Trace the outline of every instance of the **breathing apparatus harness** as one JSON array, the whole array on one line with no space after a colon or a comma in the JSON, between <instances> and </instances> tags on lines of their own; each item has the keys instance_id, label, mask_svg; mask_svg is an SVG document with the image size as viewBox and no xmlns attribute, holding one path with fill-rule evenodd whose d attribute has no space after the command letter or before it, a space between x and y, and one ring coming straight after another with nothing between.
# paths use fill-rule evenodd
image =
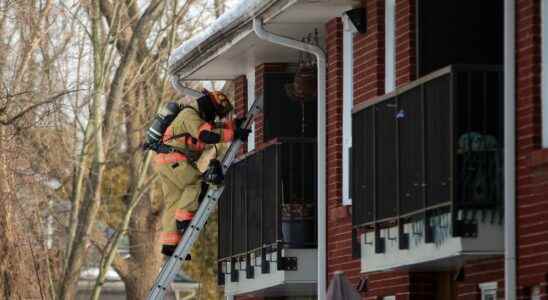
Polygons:
<instances>
[{"instance_id":1,"label":"breathing apparatus harness","mask_svg":"<svg viewBox=\"0 0 548 300\"><path fill-rule=\"evenodd\" d=\"M200 153L186 148L178 148L165 144L163 139L166 131L176 117L185 109L191 109L195 111L207 122L211 122L215 120L215 107L209 98L210 96L205 92L203 97L197 99L199 110L191 106L181 105L175 102L169 102L159 111L148 130L143 147L145 151L150 150L160 153L169 153L178 152L184 155L193 166L200 157ZM212 159L209 164L208 169L204 172L203 177L206 182L216 184L221 184L224 178L221 163L216 159ZM190 138L197 143L197 139L188 133L176 135L169 138L171 140L183 137ZM227 112L222 112L226 117Z\"/></svg>"}]
</instances>

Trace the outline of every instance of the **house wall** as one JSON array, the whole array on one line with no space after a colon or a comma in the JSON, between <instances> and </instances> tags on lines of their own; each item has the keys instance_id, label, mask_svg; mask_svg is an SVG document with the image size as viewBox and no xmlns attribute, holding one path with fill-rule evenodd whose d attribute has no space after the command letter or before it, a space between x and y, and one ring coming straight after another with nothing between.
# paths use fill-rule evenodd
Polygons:
<instances>
[{"instance_id":1,"label":"house wall","mask_svg":"<svg viewBox=\"0 0 548 300\"><path fill-rule=\"evenodd\" d=\"M518 148L519 175L518 182L518 201L529 198L528 206L519 205L520 220L529 220L520 232L520 254L527 248L530 256L520 258L520 283L527 278L535 278L529 285L541 285L541 292L545 291L546 266L548 226L540 221L547 216L548 207L546 202L541 195L548 191L548 153L543 157L537 154L537 160L544 160L546 170L532 174L531 170L524 169L524 165L532 159L524 151L539 145L540 137L539 98L539 49L531 48L534 42L538 43L539 22L538 13L531 6L538 8L538 0L518 1L518 76L518 108L520 112L518 119L518 134L520 138ZM362 294L364 299L381 299L385 296L395 295L397 299L436 299L436 286L440 279L440 274L424 272L391 271L368 274L356 274L355 260L351 259L351 217L346 208L341 207L341 195L340 164L328 162L328 188L328 273L331 278L333 271L340 270L345 271L353 284L361 277L367 278L367 291ZM372 0L363 0L363 5L367 8L368 18L368 32L364 34L356 34L354 41L354 104L362 103L384 93L384 1ZM400 86L416 79L416 27L415 0L397 0L396 9L396 84ZM329 145L340 143L339 130L341 119L340 111L342 104L340 81L342 71L338 62L342 59L342 27L339 19L327 23L328 40L327 51L329 64L328 69L328 137ZM497 281L499 297L504 297L504 261L501 257L467 263L463 266L464 278L458 281L451 278L458 299L480 299L479 283ZM328 148L328 160L337 162L340 156L340 147ZM536 230L524 236L524 228ZM523 286L519 294L527 294L527 289ZM534 259L542 259L540 264L534 263ZM528 275L521 275L525 269Z\"/></svg>"},{"instance_id":2,"label":"house wall","mask_svg":"<svg viewBox=\"0 0 548 300\"><path fill-rule=\"evenodd\" d=\"M517 154L518 281L518 299L530 299L531 290L538 290L541 299L548 300L548 196L548 150L541 148L541 110L540 87L541 63L540 50L540 0L516 0L516 38ZM327 92L327 130L328 144L327 187L328 221L327 244L328 250L327 267L329 280L335 271L344 270L352 284L357 284L360 278L367 278L367 289L362 293L363 299L381 299L385 296L395 295L397 300L410 299L436 299L436 287L440 274L424 272L391 271L360 275L359 259L352 258L351 222L350 208L342 205L342 170L341 166L342 146L342 24L339 17L326 23L326 42L328 63ZM362 0L368 14L368 33L355 35L354 42L354 104L361 103L384 93L384 0ZM416 79L415 14L416 0L397 0L396 13L396 82L398 86ZM468 263L463 266L464 277L458 281L451 277L458 300L476 300L480 298L479 283L494 281L498 282L498 298L504 297L504 261L502 256ZM266 69L275 68L268 65L257 66L255 90L258 95L262 92L262 77ZM262 142L262 117L259 117L257 129L258 143ZM237 96L236 101L245 97Z\"/></svg>"},{"instance_id":3,"label":"house wall","mask_svg":"<svg viewBox=\"0 0 548 300\"><path fill-rule=\"evenodd\" d=\"M326 24L327 37L326 41L327 51L327 97L326 101L327 121L327 175L327 200L327 265L328 279L332 278L334 271L344 270L351 283L358 284L360 267L359 260L352 258L351 216L348 212L349 207L342 206L342 122L343 92L343 62L342 45L343 33L342 22L340 18L335 18Z\"/></svg>"},{"instance_id":4,"label":"house wall","mask_svg":"<svg viewBox=\"0 0 548 300\"><path fill-rule=\"evenodd\" d=\"M547 1L527 0L516 0L516 63L516 79L517 113L516 119L517 133L517 215L518 225L517 230L518 250L518 285L520 289L521 299L529 299L530 291L536 286L540 286L542 299L548 299L546 287L548 283L548 221L548 199L546 195L548 191L548 150L541 148L541 74L541 10L540 3Z\"/></svg>"},{"instance_id":5,"label":"house wall","mask_svg":"<svg viewBox=\"0 0 548 300\"><path fill-rule=\"evenodd\" d=\"M247 80L245 75L241 75L234 79L234 111L237 116L243 116L246 114L247 110L248 95L247 94ZM241 153L245 153L247 150L247 145L244 143L242 146Z\"/></svg>"}]
</instances>

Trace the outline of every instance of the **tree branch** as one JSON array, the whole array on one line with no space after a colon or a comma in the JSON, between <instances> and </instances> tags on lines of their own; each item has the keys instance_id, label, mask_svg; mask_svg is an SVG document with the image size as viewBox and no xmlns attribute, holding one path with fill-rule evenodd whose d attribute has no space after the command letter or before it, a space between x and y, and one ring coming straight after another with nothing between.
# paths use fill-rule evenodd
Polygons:
<instances>
[{"instance_id":1,"label":"tree branch","mask_svg":"<svg viewBox=\"0 0 548 300\"><path fill-rule=\"evenodd\" d=\"M3 125L8 125L13 123L26 114L32 110L33 110L43 105L44 105L55 102L56 101L63 96L77 91L81 91L81 89L77 89L79 90L71 90L62 92L45 100L41 102L30 105L22 110L18 113L10 118L4 120L0 120L0 124ZM6 111L6 107L0 108L0 112Z\"/></svg>"},{"instance_id":2,"label":"tree branch","mask_svg":"<svg viewBox=\"0 0 548 300\"><path fill-rule=\"evenodd\" d=\"M111 239L107 239L107 238L98 228L94 228L91 235L90 239L92 243L99 252L101 252L102 256L106 256L107 254L108 247L116 238L115 234ZM129 274L129 264L128 260L124 259L117 253L114 256L112 263L112 266L116 271L122 278L127 278Z\"/></svg>"}]
</instances>

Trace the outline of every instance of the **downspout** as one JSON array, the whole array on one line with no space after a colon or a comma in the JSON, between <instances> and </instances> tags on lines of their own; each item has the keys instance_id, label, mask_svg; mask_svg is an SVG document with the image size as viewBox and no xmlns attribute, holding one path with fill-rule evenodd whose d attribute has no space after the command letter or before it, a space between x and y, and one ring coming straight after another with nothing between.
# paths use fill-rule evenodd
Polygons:
<instances>
[{"instance_id":1,"label":"downspout","mask_svg":"<svg viewBox=\"0 0 548 300\"><path fill-rule=\"evenodd\" d=\"M186 95L194 98L198 98L204 95L200 92L191 88L186 87L180 83L180 82L176 76L172 76L171 81L172 86L178 93L182 95Z\"/></svg>"},{"instance_id":2,"label":"downspout","mask_svg":"<svg viewBox=\"0 0 548 300\"><path fill-rule=\"evenodd\" d=\"M253 26L255 34L261 39L276 44L313 54L317 60L317 93L318 101L317 112L318 116L317 125L317 203L317 224L318 230L317 245L317 299L324 300L326 292L326 280L327 276L326 271L326 133L326 57L324 52L320 47L270 33L264 29L262 21L256 17L253 21Z\"/></svg>"},{"instance_id":3,"label":"downspout","mask_svg":"<svg viewBox=\"0 0 548 300\"><path fill-rule=\"evenodd\" d=\"M515 28L515 0L505 0L504 15L504 124L504 187L505 191L504 195L505 245L505 300L516 300L516 192L515 187L516 157L516 138L515 133L516 129L515 118L516 114L515 99Z\"/></svg>"}]
</instances>

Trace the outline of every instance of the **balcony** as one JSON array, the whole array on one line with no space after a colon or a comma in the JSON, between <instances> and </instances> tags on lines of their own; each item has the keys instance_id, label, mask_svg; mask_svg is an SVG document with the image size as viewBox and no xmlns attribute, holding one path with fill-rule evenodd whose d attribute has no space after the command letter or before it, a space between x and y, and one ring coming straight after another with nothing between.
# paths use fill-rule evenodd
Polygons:
<instances>
[{"instance_id":1,"label":"balcony","mask_svg":"<svg viewBox=\"0 0 548 300\"><path fill-rule=\"evenodd\" d=\"M363 273L396 268L408 268L416 270L448 270L458 268L464 261L503 253L503 116L502 69L497 66L450 66L428 75L392 93L356 107L353 116L353 168L352 173L353 223L356 251L361 255Z\"/></svg>"},{"instance_id":2,"label":"balcony","mask_svg":"<svg viewBox=\"0 0 548 300\"><path fill-rule=\"evenodd\" d=\"M261 148L242 157L229 171L226 177L226 188L219 202L219 259L218 264L219 284L224 286L226 295L244 295L248 294L270 296L311 295L315 294L316 266L316 197L315 193L316 165L315 153L316 145L314 139L291 139L285 138L275 140Z\"/></svg>"}]
</instances>

